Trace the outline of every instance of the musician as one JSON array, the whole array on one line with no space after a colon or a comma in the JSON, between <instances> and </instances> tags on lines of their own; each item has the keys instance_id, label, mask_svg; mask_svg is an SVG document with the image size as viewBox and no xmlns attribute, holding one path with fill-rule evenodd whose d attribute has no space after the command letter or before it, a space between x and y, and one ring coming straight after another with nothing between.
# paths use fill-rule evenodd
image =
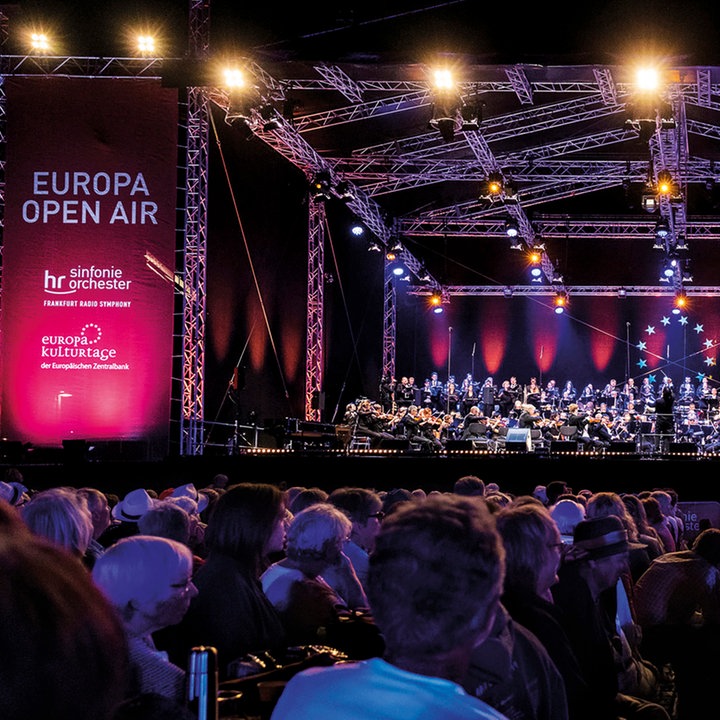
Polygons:
<instances>
[{"instance_id":1,"label":"musician","mask_svg":"<svg viewBox=\"0 0 720 720\"><path fill-rule=\"evenodd\" d=\"M462 395L468 392L468 388L475 392L477 383L474 382L473 377L471 373L467 373L465 377L462 381L460 385L460 391Z\"/></svg>"},{"instance_id":2,"label":"musician","mask_svg":"<svg viewBox=\"0 0 720 720\"><path fill-rule=\"evenodd\" d=\"M524 400L525 404L531 404L537 407L541 404L542 396L542 390L539 386L535 377L531 377L529 384L525 387L524 396Z\"/></svg>"},{"instance_id":3,"label":"musician","mask_svg":"<svg viewBox=\"0 0 720 720\"><path fill-rule=\"evenodd\" d=\"M550 417L541 421L540 426L544 440L548 444L552 442L561 440L560 429L564 422L559 411L553 411L550 415Z\"/></svg>"},{"instance_id":4,"label":"musician","mask_svg":"<svg viewBox=\"0 0 720 720\"><path fill-rule=\"evenodd\" d=\"M518 420L518 428L523 429L533 429L537 427L543 418L537 410L535 406L529 403L527 403L522 406L522 410Z\"/></svg>"},{"instance_id":5,"label":"musician","mask_svg":"<svg viewBox=\"0 0 720 720\"><path fill-rule=\"evenodd\" d=\"M460 397L458 389L453 379L450 379L445 388L443 396L443 407L446 412L458 412Z\"/></svg>"},{"instance_id":6,"label":"musician","mask_svg":"<svg viewBox=\"0 0 720 720\"><path fill-rule=\"evenodd\" d=\"M472 407L478 404L479 400L472 383L468 383L466 386L461 398L459 411L463 416L469 413Z\"/></svg>"},{"instance_id":7,"label":"musician","mask_svg":"<svg viewBox=\"0 0 720 720\"><path fill-rule=\"evenodd\" d=\"M709 417L717 414L720 408L720 396L718 393L718 387L712 387L709 396L705 398L706 406L706 412Z\"/></svg>"},{"instance_id":8,"label":"musician","mask_svg":"<svg viewBox=\"0 0 720 720\"><path fill-rule=\"evenodd\" d=\"M380 404L374 404L370 400L364 399L358 404L358 416L356 430L356 435L370 437L372 446L377 447L383 439L393 439L394 435L387 430L384 420L381 415L382 411Z\"/></svg>"},{"instance_id":9,"label":"musician","mask_svg":"<svg viewBox=\"0 0 720 720\"><path fill-rule=\"evenodd\" d=\"M464 440L480 438L486 438L488 433L488 428L486 420L478 405L473 405L463 419L461 424L462 432L460 439Z\"/></svg>"},{"instance_id":10,"label":"musician","mask_svg":"<svg viewBox=\"0 0 720 720\"><path fill-rule=\"evenodd\" d=\"M674 436L675 432L675 425L673 409L675 398L670 384L664 382L662 392L655 402L656 419L655 424L655 433L660 436L661 440L666 441Z\"/></svg>"},{"instance_id":11,"label":"musician","mask_svg":"<svg viewBox=\"0 0 720 720\"><path fill-rule=\"evenodd\" d=\"M711 395L711 388L707 377L703 377L695 392L695 397L698 408L705 410L707 409L707 402Z\"/></svg>"},{"instance_id":12,"label":"musician","mask_svg":"<svg viewBox=\"0 0 720 720\"><path fill-rule=\"evenodd\" d=\"M650 381L649 377L644 377L640 387L639 396L640 411L647 414L647 406L654 406L655 402L655 391Z\"/></svg>"},{"instance_id":13,"label":"musician","mask_svg":"<svg viewBox=\"0 0 720 720\"><path fill-rule=\"evenodd\" d=\"M504 380L497 394L496 401L501 416L505 418L509 416L514 404L516 397L511 388L510 380Z\"/></svg>"},{"instance_id":14,"label":"musician","mask_svg":"<svg viewBox=\"0 0 720 720\"><path fill-rule=\"evenodd\" d=\"M550 379L547 384L544 393L544 402L553 409L559 408L560 394L560 390L557 385L555 379Z\"/></svg>"},{"instance_id":15,"label":"musician","mask_svg":"<svg viewBox=\"0 0 720 720\"><path fill-rule=\"evenodd\" d=\"M579 402L586 404L589 402L595 403L596 399L596 392L592 383L588 383L583 389L579 398Z\"/></svg>"},{"instance_id":16,"label":"musician","mask_svg":"<svg viewBox=\"0 0 720 720\"><path fill-rule=\"evenodd\" d=\"M630 377L625 384L622 391L622 396L624 407L627 407L629 403L636 403L639 397L639 389L635 382L634 378Z\"/></svg>"},{"instance_id":17,"label":"musician","mask_svg":"<svg viewBox=\"0 0 720 720\"><path fill-rule=\"evenodd\" d=\"M704 441L704 434L701 423L701 412L696 409L694 401L689 405L684 419L679 429L679 433L682 439L692 442L699 446Z\"/></svg>"},{"instance_id":18,"label":"musician","mask_svg":"<svg viewBox=\"0 0 720 720\"><path fill-rule=\"evenodd\" d=\"M696 389L689 376L686 376L678 389L677 396L678 394L678 401L680 405L689 405L695 398Z\"/></svg>"},{"instance_id":19,"label":"musician","mask_svg":"<svg viewBox=\"0 0 720 720\"><path fill-rule=\"evenodd\" d=\"M514 401L522 400L523 394L523 389L519 383L516 376L511 376L509 380L509 390L513 397Z\"/></svg>"},{"instance_id":20,"label":"musician","mask_svg":"<svg viewBox=\"0 0 720 720\"><path fill-rule=\"evenodd\" d=\"M437 371L433 371L430 376L430 385L432 401L432 407L434 411L438 411L443 410L443 395L444 385L439 379Z\"/></svg>"},{"instance_id":21,"label":"musician","mask_svg":"<svg viewBox=\"0 0 720 720\"><path fill-rule=\"evenodd\" d=\"M588 415L580 411L578 403L571 403L568 407L568 413L565 423L567 426L576 427L578 431L575 438L578 442L586 446L592 445L592 441L589 436L587 428L589 423L589 419Z\"/></svg>"},{"instance_id":22,"label":"musician","mask_svg":"<svg viewBox=\"0 0 720 720\"><path fill-rule=\"evenodd\" d=\"M494 383L493 377L488 377L484 382L479 393L483 412L486 417L490 417L494 410L496 399L496 387Z\"/></svg>"},{"instance_id":23,"label":"musician","mask_svg":"<svg viewBox=\"0 0 720 720\"><path fill-rule=\"evenodd\" d=\"M381 380L379 386L379 400L385 412L389 412L392 410L395 398L395 391L397 384L395 377L392 375L384 375Z\"/></svg>"},{"instance_id":24,"label":"musician","mask_svg":"<svg viewBox=\"0 0 720 720\"><path fill-rule=\"evenodd\" d=\"M430 379L426 378L420 390L420 405L423 407L427 407L431 409L432 412L435 408L433 406L432 390L430 384Z\"/></svg>"},{"instance_id":25,"label":"musician","mask_svg":"<svg viewBox=\"0 0 720 720\"><path fill-rule=\"evenodd\" d=\"M567 380L564 385L561 393L560 404L560 409L567 411L569 404L576 401L577 397L577 391L572 381L573 380Z\"/></svg>"},{"instance_id":26,"label":"musician","mask_svg":"<svg viewBox=\"0 0 720 720\"><path fill-rule=\"evenodd\" d=\"M620 394L620 390L617 384L617 380L613 377L604 388L601 395L603 401L608 406L616 408L618 404Z\"/></svg>"},{"instance_id":27,"label":"musician","mask_svg":"<svg viewBox=\"0 0 720 720\"><path fill-rule=\"evenodd\" d=\"M588 422L588 433L593 445L597 448L609 448L612 438L612 423L611 416L607 413L596 412L593 418Z\"/></svg>"}]
</instances>

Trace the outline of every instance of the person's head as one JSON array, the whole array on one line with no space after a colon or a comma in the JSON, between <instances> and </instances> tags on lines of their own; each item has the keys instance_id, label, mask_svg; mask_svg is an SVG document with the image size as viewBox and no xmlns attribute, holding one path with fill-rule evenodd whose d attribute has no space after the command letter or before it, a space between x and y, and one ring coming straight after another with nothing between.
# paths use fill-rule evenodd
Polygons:
<instances>
[{"instance_id":1,"label":"person's head","mask_svg":"<svg viewBox=\"0 0 720 720\"><path fill-rule=\"evenodd\" d=\"M230 556L243 563L259 574L264 568L268 556L283 549L285 537L285 526L286 510L282 491L273 485L261 483L241 483L230 487L218 500L209 518L204 538L209 555L216 553Z\"/></svg>"},{"instance_id":2,"label":"person's head","mask_svg":"<svg viewBox=\"0 0 720 720\"><path fill-rule=\"evenodd\" d=\"M116 610L128 633L132 635L145 635L180 622L198 591L192 581L193 564L191 552L187 546L175 541L164 538L138 535L119 540L109 547L96 561L92 571L93 580L105 595Z\"/></svg>"},{"instance_id":3,"label":"person's head","mask_svg":"<svg viewBox=\"0 0 720 720\"><path fill-rule=\"evenodd\" d=\"M673 514L672 498L670 494L663 490L653 490L651 494L658 502L663 515L668 516Z\"/></svg>"},{"instance_id":4,"label":"person's head","mask_svg":"<svg viewBox=\"0 0 720 720\"><path fill-rule=\"evenodd\" d=\"M295 515L304 509L314 504L327 501L328 497L327 492L318 487L312 487L301 490L294 498L288 506L289 510Z\"/></svg>"},{"instance_id":5,"label":"person's head","mask_svg":"<svg viewBox=\"0 0 720 720\"><path fill-rule=\"evenodd\" d=\"M628 538L632 541L637 540L637 528L634 521L620 495L614 492L606 491L602 491L594 494L588 499L586 510L586 514L587 518L592 518L605 517L611 515L618 517L622 522L628 534Z\"/></svg>"},{"instance_id":6,"label":"person's head","mask_svg":"<svg viewBox=\"0 0 720 720\"><path fill-rule=\"evenodd\" d=\"M692 550L698 555L703 558L712 565L718 567L720 566L720 529L711 527L703 530L696 538L692 544Z\"/></svg>"},{"instance_id":7,"label":"person's head","mask_svg":"<svg viewBox=\"0 0 720 720\"><path fill-rule=\"evenodd\" d=\"M584 506L572 499L561 499L549 508L550 514L558 529L561 535L572 538L576 525L584 519L586 514Z\"/></svg>"},{"instance_id":8,"label":"person's head","mask_svg":"<svg viewBox=\"0 0 720 720\"><path fill-rule=\"evenodd\" d=\"M106 495L98 489L91 487L84 487L77 490L78 494L85 498L91 517L93 528L93 538L97 539L111 524L110 506Z\"/></svg>"},{"instance_id":9,"label":"person's head","mask_svg":"<svg viewBox=\"0 0 720 720\"><path fill-rule=\"evenodd\" d=\"M160 501L153 508L143 515L138 522L138 530L143 535L162 537L188 545L191 534L191 521L189 513L177 503L168 501Z\"/></svg>"},{"instance_id":10,"label":"person's head","mask_svg":"<svg viewBox=\"0 0 720 720\"><path fill-rule=\"evenodd\" d=\"M631 546L624 525L618 517L611 515L609 516L583 520L575 527L573 545L565 556L568 561L580 563L580 572L585 578L594 597L598 597L601 592L614 587L619 579L628 570L628 559Z\"/></svg>"},{"instance_id":11,"label":"person's head","mask_svg":"<svg viewBox=\"0 0 720 720\"><path fill-rule=\"evenodd\" d=\"M369 551L373 549L376 535L379 531L381 522L384 516L382 509L382 500L376 492L367 488L355 487L342 487L331 492L328 498L330 503L341 510L348 516L352 523L351 537L355 543Z\"/></svg>"},{"instance_id":12,"label":"person's head","mask_svg":"<svg viewBox=\"0 0 720 720\"><path fill-rule=\"evenodd\" d=\"M386 518L376 541L375 551L371 554L367 592L373 616L385 639L387 659L403 667L412 667L443 660L458 652L468 652L487 637L495 617L504 577L504 551L493 517L482 502L452 494L430 495L423 503L408 503Z\"/></svg>"},{"instance_id":13,"label":"person's head","mask_svg":"<svg viewBox=\"0 0 720 720\"><path fill-rule=\"evenodd\" d=\"M313 568L332 564L336 562L351 531L352 523L345 513L330 503L321 503L310 506L294 516L288 527L286 552L289 559L301 564L309 570L311 574L317 574Z\"/></svg>"},{"instance_id":14,"label":"person's head","mask_svg":"<svg viewBox=\"0 0 720 720\"><path fill-rule=\"evenodd\" d=\"M485 496L486 487L484 481L480 478L474 475L465 475L456 480L453 487L453 493L457 495L466 496Z\"/></svg>"},{"instance_id":15,"label":"person's head","mask_svg":"<svg viewBox=\"0 0 720 720\"><path fill-rule=\"evenodd\" d=\"M555 503L560 495L568 493L569 489L566 483L560 480L553 480L546 485L546 492L548 503L550 506Z\"/></svg>"},{"instance_id":16,"label":"person's head","mask_svg":"<svg viewBox=\"0 0 720 720\"><path fill-rule=\"evenodd\" d=\"M558 528L546 507L539 503L523 503L518 505L512 504L498 511L496 518L498 530L502 538L506 556L505 587L526 590L545 597L551 586L559 580L557 574L561 557L562 543Z\"/></svg>"},{"instance_id":17,"label":"person's head","mask_svg":"<svg viewBox=\"0 0 720 720\"><path fill-rule=\"evenodd\" d=\"M34 495L30 502L24 505L20 510L22 518L31 531L66 549L78 558L82 558L87 551L93 532L92 520L86 502L78 496L75 490L61 487L41 491Z\"/></svg>"},{"instance_id":18,"label":"person's head","mask_svg":"<svg viewBox=\"0 0 720 720\"><path fill-rule=\"evenodd\" d=\"M5 659L0 665L0 716L5 720L23 720L52 717L56 720L110 720L114 707L122 700L127 680L127 646L122 626L112 608L92 581L86 568L63 549L31 533L8 504L0 503L0 656Z\"/></svg>"}]
</instances>

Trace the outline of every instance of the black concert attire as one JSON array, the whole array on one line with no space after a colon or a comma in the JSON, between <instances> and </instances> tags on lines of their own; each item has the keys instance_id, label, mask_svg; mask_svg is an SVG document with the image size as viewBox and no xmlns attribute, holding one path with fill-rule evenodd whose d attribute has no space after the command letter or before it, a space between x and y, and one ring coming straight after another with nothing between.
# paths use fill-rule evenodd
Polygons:
<instances>
[{"instance_id":1,"label":"black concert attire","mask_svg":"<svg viewBox=\"0 0 720 720\"><path fill-rule=\"evenodd\" d=\"M570 404L576 401L577 397L577 392L574 384L570 381L568 381L563 388L560 398L560 410L566 410Z\"/></svg>"},{"instance_id":2,"label":"black concert attire","mask_svg":"<svg viewBox=\"0 0 720 720\"><path fill-rule=\"evenodd\" d=\"M488 433L488 428L485 417L478 413L468 413L464 418L462 422L463 431L460 439L463 440L478 438L486 438Z\"/></svg>"},{"instance_id":3,"label":"black concert attire","mask_svg":"<svg viewBox=\"0 0 720 720\"><path fill-rule=\"evenodd\" d=\"M578 431L574 439L576 439L580 444L589 445L593 444L591 438L587 437L585 432L589 422L587 415L578 413L576 410L572 412L569 412L566 421L566 425L572 427L576 427Z\"/></svg>"},{"instance_id":4,"label":"black concert attire","mask_svg":"<svg viewBox=\"0 0 720 720\"><path fill-rule=\"evenodd\" d=\"M673 410L675 398L671 388L667 386L663 390L661 395L656 399L655 404L656 417L655 426L655 433L659 436L669 436L664 438L665 440L674 438L675 428L675 424Z\"/></svg>"},{"instance_id":5,"label":"black concert attire","mask_svg":"<svg viewBox=\"0 0 720 720\"><path fill-rule=\"evenodd\" d=\"M443 395L443 410L449 412L457 412L460 398L456 386L453 384L448 384Z\"/></svg>"},{"instance_id":6,"label":"black concert attire","mask_svg":"<svg viewBox=\"0 0 720 720\"><path fill-rule=\"evenodd\" d=\"M523 429L532 429L536 428L539 422L544 418L537 412L533 413L527 410L523 410L518 419L518 428Z\"/></svg>"},{"instance_id":7,"label":"black concert attire","mask_svg":"<svg viewBox=\"0 0 720 720\"><path fill-rule=\"evenodd\" d=\"M509 417L514 405L516 398L508 386L502 386L498 393L496 399L499 409L500 415L505 418Z\"/></svg>"},{"instance_id":8,"label":"black concert attire","mask_svg":"<svg viewBox=\"0 0 720 720\"><path fill-rule=\"evenodd\" d=\"M438 411L443 410L443 403L444 385L438 378L437 373L432 373L430 380L430 386L432 401L432 406L433 410Z\"/></svg>"},{"instance_id":9,"label":"black concert attire","mask_svg":"<svg viewBox=\"0 0 720 720\"><path fill-rule=\"evenodd\" d=\"M385 411L389 413L392 409L394 401L396 384L394 378L385 376L382 379L379 386L379 401Z\"/></svg>"},{"instance_id":10,"label":"black concert attire","mask_svg":"<svg viewBox=\"0 0 720 720\"><path fill-rule=\"evenodd\" d=\"M588 433L595 447L609 448L612 436L610 429L603 418L595 417L593 421L588 423Z\"/></svg>"},{"instance_id":11,"label":"black concert attire","mask_svg":"<svg viewBox=\"0 0 720 720\"><path fill-rule=\"evenodd\" d=\"M490 417L494 411L496 390L495 386L493 385L491 381L486 381L483 385L480 391L480 397L482 404L482 409L486 417Z\"/></svg>"},{"instance_id":12,"label":"black concert attire","mask_svg":"<svg viewBox=\"0 0 720 720\"><path fill-rule=\"evenodd\" d=\"M545 397L547 404L549 404L553 410L557 409L559 407L560 399L560 391L556 384L551 382L546 386L545 393Z\"/></svg>"}]
</instances>

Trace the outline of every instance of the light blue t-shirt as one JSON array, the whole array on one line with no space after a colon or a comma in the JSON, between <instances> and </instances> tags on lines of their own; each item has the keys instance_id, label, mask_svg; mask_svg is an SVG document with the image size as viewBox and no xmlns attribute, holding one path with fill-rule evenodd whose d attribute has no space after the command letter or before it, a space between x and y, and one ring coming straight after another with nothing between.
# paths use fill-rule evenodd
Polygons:
<instances>
[{"instance_id":1,"label":"light blue t-shirt","mask_svg":"<svg viewBox=\"0 0 720 720\"><path fill-rule=\"evenodd\" d=\"M271 720L316 720L321 717L336 720L458 720L468 718L483 720L508 720L505 716L478 699L467 694L461 686L448 680L411 673L398 668L379 658L374 658L362 662L339 664L329 667L308 669L292 678L283 692L271 716Z\"/></svg>"}]
</instances>

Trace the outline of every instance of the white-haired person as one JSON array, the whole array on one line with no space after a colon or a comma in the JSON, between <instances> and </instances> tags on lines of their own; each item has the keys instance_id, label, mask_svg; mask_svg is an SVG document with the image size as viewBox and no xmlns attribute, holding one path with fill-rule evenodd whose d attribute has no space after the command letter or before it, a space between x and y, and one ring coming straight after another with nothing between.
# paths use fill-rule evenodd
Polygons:
<instances>
[{"instance_id":1,"label":"white-haired person","mask_svg":"<svg viewBox=\"0 0 720 720\"><path fill-rule=\"evenodd\" d=\"M32 532L65 549L78 559L90 566L92 563L87 556L88 549L93 533L92 518L85 499L79 496L74 488L59 487L41 491L35 494L30 501L20 508L20 515Z\"/></svg>"},{"instance_id":2,"label":"white-haired person","mask_svg":"<svg viewBox=\"0 0 720 720\"><path fill-rule=\"evenodd\" d=\"M329 503L318 503L303 510L293 517L287 531L286 557L270 566L261 577L263 591L280 615L290 645L316 644L327 640L326 644L333 644L332 631L340 626L342 616L350 616L353 610L367 611L367 598L350 560L343 552L344 545L351 532L352 523L345 513ZM333 568L334 588L324 579L323 573ZM368 622L368 640L371 644L377 636L373 626Z\"/></svg>"},{"instance_id":3,"label":"white-haired person","mask_svg":"<svg viewBox=\"0 0 720 720\"><path fill-rule=\"evenodd\" d=\"M192 581L193 564L191 550L181 543L165 538L137 535L116 541L97 561L92 571L93 580L116 610L125 630L127 638L132 676L128 696L158 693L178 703L183 703L185 690L185 669L170 662L166 654L158 651L152 637L152 633L180 622L198 591Z\"/></svg>"},{"instance_id":4,"label":"white-haired person","mask_svg":"<svg viewBox=\"0 0 720 720\"><path fill-rule=\"evenodd\" d=\"M385 656L304 671L291 678L273 711L272 720L314 720L325 716L346 720L427 718L500 720L506 716L464 691L460 684L467 671L473 649L487 638L495 618L503 583L504 551L492 517L482 502L449 494L430 496L424 502L405 503L384 520L370 559L368 594L373 615L385 638Z\"/></svg>"}]
</instances>

